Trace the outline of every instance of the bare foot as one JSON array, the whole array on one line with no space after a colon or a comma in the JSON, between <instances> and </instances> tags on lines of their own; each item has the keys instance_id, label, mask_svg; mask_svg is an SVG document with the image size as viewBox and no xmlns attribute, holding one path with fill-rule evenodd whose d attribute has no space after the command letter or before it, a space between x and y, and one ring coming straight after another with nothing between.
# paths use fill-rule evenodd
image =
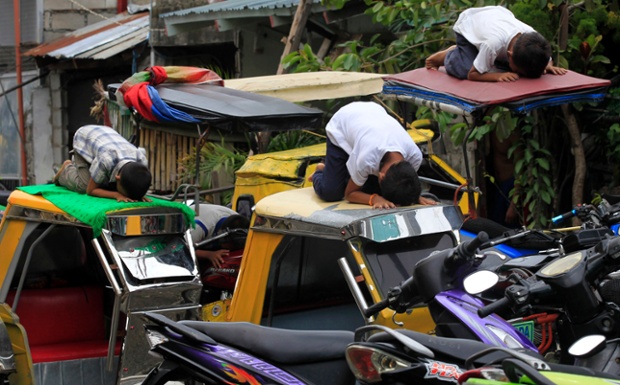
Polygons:
<instances>
[{"instance_id":1,"label":"bare foot","mask_svg":"<svg viewBox=\"0 0 620 385\"><path fill-rule=\"evenodd\" d=\"M62 165L60 169L57 171L52 180L53 183L55 183L66 166L70 164L73 161L69 160L65 160Z\"/></svg>"},{"instance_id":2,"label":"bare foot","mask_svg":"<svg viewBox=\"0 0 620 385\"><path fill-rule=\"evenodd\" d=\"M316 167L315 172L317 171L321 171L323 170L325 166L324 163L320 162L321 163L318 163ZM308 182L312 182L312 180L314 173L307 178Z\"/></svg>"},{"instance_id":3,"label":"bare foot","mask_svg":"<svg viewBox=\"0 0 620 385\"><path fill-rule=\"evenodd\" d=\"M447 52L457 47L453 45L446 49L435 53L431 55L427 58L425 62L425 66L427 69L438 70L440 66L443 66Z\"/></svg>"}]
</instances>

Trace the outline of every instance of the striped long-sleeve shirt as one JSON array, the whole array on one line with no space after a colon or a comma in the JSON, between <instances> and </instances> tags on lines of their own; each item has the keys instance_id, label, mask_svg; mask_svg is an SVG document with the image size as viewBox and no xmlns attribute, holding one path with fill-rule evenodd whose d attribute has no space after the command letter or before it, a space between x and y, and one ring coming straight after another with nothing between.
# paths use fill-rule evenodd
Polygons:
<instances>
[{"instance_id":1,"label":"striped long-sleeve shirt","mask_svg":"<svg viewBox=\"0 0 620 385\"><path fill-rule=\"evenodd\" d=\"M86 160L90 165L89 171L94 182L98 184L104 184L117 181L114 179L123 166L129 162L136 161L147 165L147 159L143 148L138 148L129 142L112 128L106 126L96 125L87 125L78 129L75 134L73 140L73 149Z\"/></svg>"}]
</instances>

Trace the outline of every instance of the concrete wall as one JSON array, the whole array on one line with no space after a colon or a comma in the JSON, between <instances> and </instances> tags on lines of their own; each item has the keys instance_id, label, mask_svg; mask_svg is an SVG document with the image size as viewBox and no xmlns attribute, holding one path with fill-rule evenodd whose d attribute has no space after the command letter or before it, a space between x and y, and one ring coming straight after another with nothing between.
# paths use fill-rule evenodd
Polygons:
<instances>
[{"instance_id":1,"label":"concrete wall","mask_svg":"<svg viewBox=\"0 0 620 385\"><path fill-rule=\"evenodd\" d=\"M46 183L52 179L53 175L53 165L58 163L54 158L54 153L59 145L54 143L51 111L52 99L48 89L39 87L32 92L32 135L33 139L32 144L31 160L34 177L31 183L40 184Z\"/></svg>"},{"instance_id":2,"label":"concrete wall","mask_svg":"<svg viewBox=\"0 0 620 385\"><path fill-rule=\"evenodd\" d=\"M61 165L64 160L68 158L68 148L69 134L67 129L70 118L67 113L67 104L66 90L63 89L61 72L53 70L33 92L31 101L33 109L30 113L32 123L29 128L29 137L32 141L28 143L29 178L31 183L47 183L53 176L53 168ZM77 29L94 24L115 15L117 11L117 0L81 0L73 2L69 0L43 0L43 41L48 42L60 37Z\"/></svg>"},{"instance_id":3,"label":"concrete wall","mask_svg":"<svg viewBox=\"0 0 620 385\"><path fill-rule=\"evenodd\" d=\"M117 10L117 0L81 0L74 2L67 0L44 0L43 9L43 38L45 42L52 40L61 36L66 33L98 22L115 15Z\"/></svg>"}]
</instances>

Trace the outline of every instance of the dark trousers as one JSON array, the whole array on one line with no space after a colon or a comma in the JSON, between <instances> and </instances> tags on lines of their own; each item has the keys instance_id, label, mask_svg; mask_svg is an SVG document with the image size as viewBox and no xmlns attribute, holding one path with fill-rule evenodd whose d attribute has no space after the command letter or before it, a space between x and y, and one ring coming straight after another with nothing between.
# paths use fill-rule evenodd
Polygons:
<instances>
[{"instance_id":1,"label":"dark trousers","mask_svg":"<svg viewBox=\"0 0 620 385\"><path fill-rule=\"evenodd\" d=\"M478 49L460 34L456 33L456 48L447 52L444 61L444 65L447 73L450 75L459 79L467 79L468 74L472 67L475 59L478 54Z\"/></svg>"},{"instance_id":2,"label":"dark trousers","mask_svg":"<svg viewBox=\"0 0 620 385\"><path fill-rule=\"evenodd\" d=\"M326 155L324 163L326 167L321 171L315 172L312 178L313 187L317 195L322 199L329 202L343 200L346 187L350 179L350 175L346 165L349 155L341 148L333 144L328 137L327 140ZM370 176L362 188L362 191L369 193L380 193L378 178L374 176Z\"/></svg>"}]
</instances>

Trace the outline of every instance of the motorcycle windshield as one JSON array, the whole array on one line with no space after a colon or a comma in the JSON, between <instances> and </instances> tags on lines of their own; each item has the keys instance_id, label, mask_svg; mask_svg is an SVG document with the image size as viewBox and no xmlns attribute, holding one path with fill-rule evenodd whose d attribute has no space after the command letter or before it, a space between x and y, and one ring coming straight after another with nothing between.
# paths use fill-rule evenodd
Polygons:
<instances>
[{"instance_id":1,"label":"motorcycle windshield","mask_svg":"<svg viewBox=\"0 0 620 385\"><path fill-rule=\"evenodd\" d=\"M423 236L406 238L393 241L380 243L376 242L367 242L364 246L364 254L366 258L368 267L373 277L376 286L379 287L383 295L387 295L389 289L399 284L403 281L411 277L416 263L425 258L435 251L450 248L456 245L455 239L451 232L442 232L444 233L427 234Z\"/></svg>"},{"instance_id":2,"label":"motorcycle windshield","mask_svg":"<svg viewBox=\"0 0 620 385\"><path fill-rule=\"evenodd\" d=\"M127 237L114 236L109 240L111 245L116 251L122 263L125 272L129 273L133 278L139 281L157 280L169 278L181 279L186 278L190 280L195 277L197 269L189 249L181 236L177 235L157 235L155 236Z\"/></svg>"}]
</instances>

